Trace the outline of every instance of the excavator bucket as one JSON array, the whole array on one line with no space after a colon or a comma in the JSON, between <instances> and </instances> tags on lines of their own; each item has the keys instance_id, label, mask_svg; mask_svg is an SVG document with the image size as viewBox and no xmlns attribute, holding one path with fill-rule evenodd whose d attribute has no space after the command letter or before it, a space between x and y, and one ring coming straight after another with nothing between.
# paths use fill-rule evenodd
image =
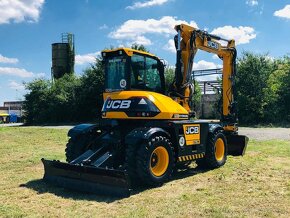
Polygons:
<instances>
[{"instance_id":1,"label":"excavator bucket","mask_svg":"<svg viewBox=\"0 0 290 218\"><path fill-rule=\"evenodd\" d=\"M245 153L249 139L247 136L241 135L228 135L227 138L228 149L228 153L229 155L238 156L243 156Z\"/></svg>"},{"instance_id":2,"label":"excavator bucket","mask_svg":"<svg viewBox=\"0 0 290 218\"><path fill-rule=\"evenodd\" d=\"M128 176L126 175L126 171L124 171L113 169L109 169L87 165L83 165L68 163L64 163L59 161L53 160L54 161L42 159L45 171L43 179L48 182L62 187L74 190L85 192L98 194L105 195L111 195L121 197L128 197L130 194L130 186Z\"/></svg>"}]
</instances>

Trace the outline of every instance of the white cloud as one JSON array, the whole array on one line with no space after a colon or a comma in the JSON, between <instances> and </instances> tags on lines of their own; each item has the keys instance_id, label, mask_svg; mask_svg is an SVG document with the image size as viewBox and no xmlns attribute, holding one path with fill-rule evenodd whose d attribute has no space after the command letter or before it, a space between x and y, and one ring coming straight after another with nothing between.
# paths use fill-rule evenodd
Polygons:
<instances>
[{"instance_id":1,"label":"white cloud","mask_svg":"<svg viewBox=\"0 0 290 218\"><path fill-rule=\"evenodd\" d=\"M146 45L150 45L152 44L151 40L144 35L151 34L157 34L162 35L168 37L176 33L174 29L175 25L183 23L188 24L187 22L182 20L178 20L174 17L170 16L165 16L158 20L154 19L140 20L129 20L124 23L118 28L114 31L109 34L110 38L127 41L130 44L134 43ZM192 20L189 25L197 27L197 24Z\"/></svg>"},{"instance_id":2,"label":"white cloud","mask_svg":"<svg viewBox=\"0 0 290 218\"><path fill-rule=\"evenodd\" d=\"M76 55L75 58L75 64L78 65L82 65L86 64L93 63L96 61L96 57L101 54L99 53L101 52L96 52L94 53L90 53L82 55Z\"/></svg>"},{"instance_id":3,"label":"white cloud","mask_svg":"<svg viewBox=\"0 0 290 218\"><path fill-rule=\"evenodd\" d=\"M40 78L45 77L45 73L36 73L38 74L34 74L34 77Z\"/></svg>"},{"instance_id":4,"label":"white cloud","mask_svg":"<svg viewBox=\"0 0 290 218\"><path fill-rule=\"evenodd\" d=\"M193 71L196 70L196 71L200 70L213 69L222 68L222 65L211 62L205 61L206 60L201 60L196 63L193 63ZM201 81L214 81L218 78L216 77L220 77L219 75L213 74L215 75L200 76L196 77L196 80Z\"/></svg>"},{"instance_id":5,"label":"white cloud","mask_svg":"<svg viewBox=\"0 0 290 218\"><path fill-rule=\"evenodd\" d=\"M37 22L39 18L40 14L40 12L44 3L44 0L1 0L0 3L0 24L8 23L13 22L18 23L26 21L29 22Z\"/></svg>"},{"instance_id":6,"label":"white cloud","mask_svg":"<svg viewBox=\"0 0 290 218\"><path fill-rule=\"evenodd\" d=\"M101 30L108 29L108 26L105 24L104 24L98 28Z\"/></svg>"},{"instance_id":7,"label":"white cloud","mask_svg":"<svg viewBox=\"0 0 290 218\"><path fill-rule=\"evenodd\" d=\"M290 5L286 5L283 9L275 11L274 13L274 17L275 16L283 18L290 19Z\"/></svg>"},{"instance_id":8,"label":"white cloud","mask_svg":"<svg viewBox=\"0 0 290 218\"><path fill-rule=\"evenodd\" d=\"M263 3L260 5L258 0L246 0L246 4L248 5L250 9L249 12L252 12L256 14L262 15L264 10L264 5Z\"/></svg>"},{"instance_id":9,"label":"white cloud","mask_svg":"<svg viewBox=\"0 0 290 218\"><path fill-rule=\"evenodd\" d=\"M10 80L8 84L9 88L19 90L24 90L25 88L24 84L17 83L16 81L12 80Z\"/></svg>"},{"instance_id":10,"label":"white cloud","mask_svg":"<svg viewBox=\"0 0 290 218\"><path fill-rule=\"evenodd\" d=\"M193 68L191 69L196 70L212 69L220 68L223 66L220 65L212 62L204 61L206 60L201 60L196 63L194 61L193 66Z\"/></svg>"},{"instance_id":11,"label":"white cloud","mask_svg":"<svg viewBox=\"0 0 290 218\"><path fill-rule=\"evenodd\" d=\"M235 39L236 45L241 44L246 44L250 42L250 40L256 38L256 34L254 28L245 26L234 27L230 26L226 26L222 27L219 27L214 29L211 33L212 34L217 35L223 38L231 39Z\"/></svg>"},{"instance_id":12,"label":"white cloud","mask_svg":"<svg viewBox=\"0 0 290 218\"><path fill-rule=\"evenodd\" d=\"M152 44L151 40L147 38L144 36L136 36L135 40L133 40L128 44L139 44L143 45L147 46L145 45L150 45Z\"/></svg>"},{"instance_id":13,"label":"white cloud","mask_svg":"<svg viewBox=\"0 0 290 218\"><path fill-rule=\"evenodd\" d=\"M0 54L0 63L2 63L15 64L19 62L20 61L16 58L9 58L4 56Z\"/></svg>"},{"instance_id":14,"label":"white cloud","mask_svg":"<svg viewBox=\"0 0 290 218\"><path fill-rule=\"evenodd\" d=\"M213 56L212 54L212 59L216 60L219 59L218 55L214 54Z\"/></svg>"},{"instance_id":15,"label":"white cloud","mask_svg":"<svg viewBox=\"0 0 290 218\"><path fill-rule=\"evenodd\" d=\"M258 0L247 0L246 3L247 5L251 6L251 7L259 5L258 4Z\"/></svg>"},{"instance_id":16,"label":"white cloud","mask_svg":"<svg viewBox=\"0 0 290 218\"><path fill-rule=\"evenodd\" d=\"M223 68L221 64L217 64L213 62L209 62L204 60L201 60L195 63L194 61L192 69L194 71L204 70L213 69ZM214 74L213 75L201 76L196 77L196 80L201 81L212 81L218 79L216 78L221 76L220 75ZM174 69L175 69L175 66L169 65L168 64L167 68Z\"/></svg>"},{"instance_id":17,"label":"white cloud","mask_svg":"<svg viewBox=\"0 0 290 218\"><path fill-rule=\"evenodd\" d=\"M170 39L167 44L163 46L163 49L169 51L173 53L177 53L176 52L175 44L173 39Z\"/></svg>"},{"instance_id":18,"label":"white cloud","mask_svg":"<svg viewBox=\"0 0 290 218\"><path fill-rule=\"evenodd\" d=\"M169 1L170 0L148 0L144 2L137 1L139 2L136 2L131 6L126 7L126 9L130 9L132 10L140 8L143 8L150 7L158 5L162 5Z\"/></svg>"},{"instance_id":19,"label":"white cloud","mask_svg":"<svg viewBox=\"0 0 290 218\"><path fill-rule=\"evenodd\" d=\"M34 77L35 75L35 74L24 69L20 68L3 67L0 67L0 75L5 75L16 76L24 78Z\"/></svg>"}]
</instances>

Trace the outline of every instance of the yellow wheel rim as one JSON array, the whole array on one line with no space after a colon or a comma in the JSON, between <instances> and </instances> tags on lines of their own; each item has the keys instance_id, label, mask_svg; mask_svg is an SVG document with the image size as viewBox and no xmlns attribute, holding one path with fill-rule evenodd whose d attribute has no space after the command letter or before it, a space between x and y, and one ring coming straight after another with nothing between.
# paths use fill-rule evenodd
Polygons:
<instances>
[{"instance_id":1,"label":"yellow wheel rim","mask_svg":"<svg viewBox=\"0 0 290 218\"><path fill-rule=\"evenodd\" d=\"M224 141L220 138L218 138L215 143L215 156L216 160L221 161L224 157L225 148Z\"/></svg>"},{"instance_id":2,"label":"yellow wheel rim","mask_svg":"<svg viewBox=\"0 0 290 218\"><path fill-rule=\"evenodd\" d=\"M166 171L168 167L169 163L169 155L167 151L163 146L158 146L160 147L155 148L151 155L150 160L150 169L153 175L159 177L157 176L162 176Z\"/></svg>"}]
</instances>

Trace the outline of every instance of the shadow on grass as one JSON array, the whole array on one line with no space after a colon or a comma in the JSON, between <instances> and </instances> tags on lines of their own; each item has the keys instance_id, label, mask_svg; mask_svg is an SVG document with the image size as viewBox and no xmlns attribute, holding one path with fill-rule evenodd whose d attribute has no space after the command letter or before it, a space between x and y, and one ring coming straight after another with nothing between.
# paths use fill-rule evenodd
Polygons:
<instances>
[{"instance_id":1,"label":"shadow on grass","mask_svg":"<svg viewBox=\"0 0 290 218\"><path fill-rule=\"evenodd\" d=\"M197 166L195 167L188 166L184 166L186 167L179 167L177 172L174 173L172 177L174 179L172 180L177 180L181 179L191 176L204 173L210 170L208 169Z\"/></svg>"},{"instance_id":2,"label":"shadow on grass","mask_svg":"<svg viewBox=\"0 0 290 218\"><path fill-rule=\"evenodd\" d=\"M37 192L38 194L51 193L57 196L68 199L79 200L93 201L109 203L122 199L121 197L99 195L88 193L76 191L69 189L63 188L46 182L42 179L36 179L38 180L33 180L28 182L25 184L20 184L19 186L24 188L28 188L33 190Z\"/></svg>"},{"instance_id":3,"label":"shadow on grass","mask_svg":"<svg viewBox=\"0 0 290 218\"><path fill-rule=\"evenodd\" d=\"M51 193L57 196L68 199L93 201L111 203L122 199L127 197L120 197L94 194L81 192L56 186L46 182L45 181L41 179L36 179L38 180L32 180L28 182L25 184L20 184L19 187L28 188L36 191L38 194ZM200 167L191 168L193 167L181 167L183 168L178 168L178 169L172 176L172 180L179 180L188 177L196 175L196 174L205 173L207 170L199 168ZM130 193L132 195L130 196L135 195L141 193L146 190L157 187L153 187L143 186L138 185L138 187L133 188Z\"/></svg>"}]
</instances>

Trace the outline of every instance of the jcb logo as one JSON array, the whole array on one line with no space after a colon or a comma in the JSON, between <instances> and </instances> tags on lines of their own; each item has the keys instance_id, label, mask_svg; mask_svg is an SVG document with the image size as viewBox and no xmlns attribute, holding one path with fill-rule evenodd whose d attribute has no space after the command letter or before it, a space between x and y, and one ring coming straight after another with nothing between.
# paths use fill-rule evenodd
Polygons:
<instances>
[{"instance_id":1,"label":"jcb logo","mask_svg":"<svg viewBox=\"0 0 290 218\"><path fill-rule=\"evenodd\" d=\"M219 47L217 43L212 41L208 41L208 47L218 50Z\"/></svg>"},{"instance_id":2,"label":"jcb logo","mask_svg":"<svg viewBox=\"0 0 290 218\"><path fill-rule=\"evenodd\" d=\"M131 100L108 100L106 107L106 109L126 109L130 108Z\"/></svg>"},{"instance_id":3,"label":"jcb logo","mask_svg":"<svg viewBox=\"0 0 290 218\"><path fill-rule=\"evenodd\" d=\"M186 132L185 130L186 135L193 134L198 134L199 132L199 127L197 126L190 126L186 127Z\"/></svg>"},{"instance_id":4,"label":"jcb logo","mask_svg":"<svg viewBox=\"0 0 290 218\"><path fill-rule=\"evenodd\" d=\"M196 144L200 144L200 124L186 124L188 125L183 125L184 135L185 137L187 147L188 146Z\"/></svg>"}]
</instances>

